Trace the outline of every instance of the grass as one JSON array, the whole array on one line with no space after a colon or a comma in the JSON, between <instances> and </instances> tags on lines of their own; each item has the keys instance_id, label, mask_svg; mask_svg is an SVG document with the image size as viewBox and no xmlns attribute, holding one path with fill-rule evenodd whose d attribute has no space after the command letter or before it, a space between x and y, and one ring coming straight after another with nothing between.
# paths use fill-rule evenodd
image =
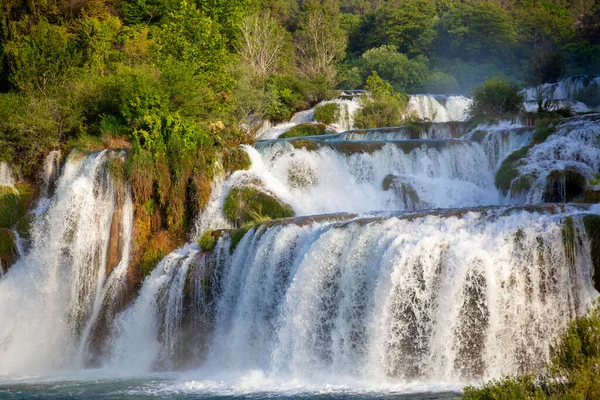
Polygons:
<instances>
[{"instance_id":1,"label":"grass","mask_svg":"<svg viewBox=\"0 0 600 400\"><path fill-rule=\"evenodd\" d=\"M315 136L322 135L327 133L327 125L320 123L302 123L293 127L279 136L280 139L287 138L301 137L310 136Z\"/></svg>"},{"instance_id":2,"label":"grass","mask_svg":"<svg viewBox=\"0 0 600 400\"><path fill-rule=\"evenodd\" d=\"M197 243L199 247L200 247L202 251L209 251L213 250L216 244L217 240L217 236L215 235L215 231L208 229L203 232L201 236L197 239Z\"/></svg>"}]
</instances>

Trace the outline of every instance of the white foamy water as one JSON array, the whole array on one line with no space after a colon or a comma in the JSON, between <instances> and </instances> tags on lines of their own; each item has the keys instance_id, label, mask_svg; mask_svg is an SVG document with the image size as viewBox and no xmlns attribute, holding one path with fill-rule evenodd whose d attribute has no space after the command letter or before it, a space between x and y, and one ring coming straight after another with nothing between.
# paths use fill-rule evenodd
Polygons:
<instances>
[{"instance_id":1,"label":"white foamy water","mask_svg":"<svg viewBox=\"0 0 600 400\"><path fill-rule=\"evenodd\" d=\"M113 282L106 277L107 255L112 221L116 203L116 196L113 182L105 173L103 166L107 158L106 151L87 156L75 153L70 156L56 187L56 194L49 202L47 210L36 221L32 233L33 237L30 251L18 260L0 282L0 371L0 375L49 371L77 366L80 362L77 356L83 333L92 322L90 318L102 301L110 302L114 287L122 282ZM126 271L133 214L130 196L126 196L122 217L124 248L120 264L114 271L122 274Z\"/></svg>"},{"instance_id":2,"label":"white foamy water","mask_svg":"<svg viewBox=\"0 0 600 400\"><path fill-rule=\"evenodd\" d=\"M346 155L327 146L315 151L295 149L289 143L281 141L260 149L246 148L252 160L252 168L247 172L238 172L234 179L244 179L248 181L258 177L267 189L292 206L298 215L311 215L344 211L349 212L365 212L375 210L401 210L395 192L384 189L384 179L389 175L412 178L412 183L421 201L430 208L439 208L493 204L498 201L498 194L493 185L493 175L491 169L485 168L487 160L481 147L467 142L453 142L444 147L418 147L407 154L399 147L389 143L372 153L362 152Z\"/></svg>"},{"instance_id":3,"label":"white foamy water","mask_svg":"<svg viewBox=\"0 0 600 400\"><path fill-rule=\"evenodd\" d=\"M0 186L14 187L15 183L15 179L12 170L9 165L5 162L0 161Z\"/></svg>"},{"instance_id":4,"label":"white foamy water","mask_svg":"<svg viewBox=\"0 0 600 400\"><path fill-rule=\"evenodd\" d=\"M600 171L600 126L597 114L592 116L576 117L558 125L555 133L551 135L542 143L529 150L526 157L518 163L518 169L521 176L531 177L531 188L527 191L525 201L529 203L537 203L541 202L548 183L547 178L554 172L559 172L569 171L582 176L584 180L589 181Z\"/></svg>"},{"instance_id":5,"label":"white foamy water","mask_svg":"<svg viewBox=\"0 0 600 400\"><path fill-rule=\"evenodd\" d=\"M463 96L422 95L412 95L409 99L407 110L407 114L418 118L425 121L435 122L464 121L467 117L467 112L472 100Z\"/></svg>"},{"instance_id":6,"label":"white foamy water","mask_svg":"<svg viewBox=\"0 0 600 400\"><path fill-rule=\"evenodd\" d=\"M529 371L549 360L548 348L558 329L584 310L597 294L593 288L589 244L579 218L586 208L567 208L533 212L507 208L485 209L446 215L431 214L412 217L382 215L336 222L288 223L250 229L231 254L229 240L219 240L216 252L225 255L214 260L211 276L217 273L214 325L208 332L210 345L200 367L198 381L186 382L195 390L289 390L276 382L294 382L301 393L327 383L332 391L350 389L354 386L369 391L429 389L449 384L456 387L481 378L493 378ZM163 364L165 342L156 341L157 332L168 325L167 320L183 318L181 308L170 308L172 294L183 292L179 283L161 297L159 289L185 271L197 250L190 248L174 252L149 276L137 302L119 318L118 326L131 334L116 336L118 341L129 337L130 343L114 353L117 367L130 371L151 371L153 365ZM567 214L575 219L573 248L565 248L563 219ZM219 384L208 378L213 372L227 378Z\"/></svg>"}]
</instances>

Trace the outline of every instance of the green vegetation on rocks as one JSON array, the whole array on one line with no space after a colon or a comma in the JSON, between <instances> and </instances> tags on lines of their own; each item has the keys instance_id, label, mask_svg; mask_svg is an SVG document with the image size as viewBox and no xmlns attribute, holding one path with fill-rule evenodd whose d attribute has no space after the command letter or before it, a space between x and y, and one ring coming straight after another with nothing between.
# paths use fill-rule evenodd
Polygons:
<instances>
[{"instance_id":1,"label":"green vegetation on rocks","mask_svg":"<svg viewBox=\"0 0 600 400\"><path fill-rule=\"evenodd\" d=\"M385 127L402 125L403 121L403 115L406 109L408 98L406 95L396 92L388 82L379 77L378 73L374 72L367 80L367 88L370 92L371 96L362 96L361 101L362 107L357 111L354 118L355 126L360 129Z\"/></svg>"},{"instance_id":2,"label":"green vegetation on rocks","mask_svg":"<svg viewBox=\"0 0 600 400\"><path fill-rule=\"evenodd\" d=\"M338 116L340 111L340 107L338 103L331 102L333 103L328 103L317 105L314 112L314 119L318 122L328 125L334 122Z\"/></svg>"},{"instance_id":3,"label":"green vegetation on rocks","mask_svg":"<svg viewBox=\"0 0 600 400\"><path fill-rule=\"evenodd\" d=\"M207 228L197 240L198 245L202 251L209 251L213 250L217 242L219 235L217 234L219 233Z\"/></svg>"},{"instance_id":4,"label":"green vegetation on rocks","mask_svg":"<svg viewBox=\"0 0 600 400\"><path fill-rule=\"evenodd\" d=\"M0 260L1 264L0 268L5 268L14 262L17 253L14 234L11 230L4 228L0 228Z\"/></svg>"},{"instance_id":5,"label":"green vegetation on rocks","mask_svg":"<svg viewBox=\"0 0 600 400\"><path fill-rule=\"evenodd\" d=\"M322 135L327 133L327 125L320 123L302 123L293 127L279 136L280 139L287 138L301 137L310 136L315 136Z\"/></svg>"},{"instance_id":6,"label":"green vegetation on rocks","mask_svg":"<svg viewBox=\"0 0 600 400\"><path fill-rule=\"evenodd\" d=\"M17 222L19 215L19 196L17 191L11 187L0 187L0 227L6 228L10 228Z\"/></svg>"},{"instance_id":7,"label":"green vegetation on rocks","mask_svg":"<svg viewBox=\"0 0 600 400\"><path fill-rule=\"evenodd\" d=\"M223 212L229 221L241 227L249 222L255 222L273 219L291 217L295 215L292 207L284 203L272 195L255 187L246 186L244 187L236 187L232 188L225 200L223 207Z\"/></svg>"},{"instance_id":8,"label":"green vegetation on rocks","mask_svg":"<svg viewBox=\"0 0 600 400\"><path fill-rule=\"evenodd\" d=\"M495 181L495 186L505 194L510 190L512 181L519 176L518 162L526 156L531 146L526 146L510 154L502 163L496 172Z\"/></svg>"}]
</instances>

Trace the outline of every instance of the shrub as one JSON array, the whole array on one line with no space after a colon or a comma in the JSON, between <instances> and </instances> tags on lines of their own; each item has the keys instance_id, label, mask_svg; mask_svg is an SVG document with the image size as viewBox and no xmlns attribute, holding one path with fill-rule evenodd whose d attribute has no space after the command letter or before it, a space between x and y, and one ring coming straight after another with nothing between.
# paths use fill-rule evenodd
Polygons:
<instances>
[{"instance_id":1,"label":"shrub","mask_svg":"<svg viewBox=\"0 0 600 400\"><path fill-rule=\"evenodd\" d=\"M362 108L357 111L354 122L357 129L373 128L402 125L403 120L403 116L408 100L407 96L395 91L389 83L379 77L377 73L373 72L371 76L367 79L367 89L371 92L371 97L365 96L361 99L362 104Z\"/></svg>"},{"instance_id":2,"label":"shrub","mask_svg":"<svg viewBox=\"0 0 600 400\"><path fill-rule=\"evenodd\" d=\"M321 135L327 133L327 126L323 124L303 123L295 126L290 129L279 136L280 139L297 137L314 136Z\"/></svg>"},{"instance_id":3,"label":"shrub","mask_svg":"<svg viewBox=\"0 0 600 400\"><path fill-rule=\"evenodd\" d=\"M339 114L339 108L340 108L338 103L328 103L324 104L321 104L316 107L314 113L314 117L316 121L328 125L333 123Z\"/></svg>"},{"instance_id":4,"label":"shrub","mask_svg":"<svg viewBox=\"0 0 600 400\"><path fill-rule=\"evenodd\" d=\"M517 114L522 110L524 98L518 86L513 84L507 80L498 77L494 77L486 80L485 82L473 90L473 101L469 109L469 114L471 119L491 117L505 115L513 115Z\"/></svg>"}]
</instances>

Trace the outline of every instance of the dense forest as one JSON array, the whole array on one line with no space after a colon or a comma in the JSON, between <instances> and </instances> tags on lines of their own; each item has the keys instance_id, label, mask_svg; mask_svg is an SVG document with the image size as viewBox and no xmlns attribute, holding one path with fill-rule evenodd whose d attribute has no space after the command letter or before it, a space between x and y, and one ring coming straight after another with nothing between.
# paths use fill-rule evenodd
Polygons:
<instances>
[{"instance_id":1,"label":"dense forest","mask_svg":"<svg viewBox=\"0 0 600 400\"><path fill-rule=\"evenodd\" d=\"M149 150L156 155L161 145L181 152L199 147L222 147L248 140L242 132L252 120L266 118L277 121L328 96L328 89L362 89L373 70L400 92L468 93L474 84L496 74L529 85L553 81L561 76L597 72L600 66L600 4L595 0L515 1L392 0L388 1L205 0L187 1L170 0L11 0L3 2L0 17L0 56L3 64L0 73L0 159L16 164L23 176L31 175L46 150L60 146L91 148L133 144L134 154ZM165 154L164 164L181 155Z\"/></svg>"}]
</instances>

